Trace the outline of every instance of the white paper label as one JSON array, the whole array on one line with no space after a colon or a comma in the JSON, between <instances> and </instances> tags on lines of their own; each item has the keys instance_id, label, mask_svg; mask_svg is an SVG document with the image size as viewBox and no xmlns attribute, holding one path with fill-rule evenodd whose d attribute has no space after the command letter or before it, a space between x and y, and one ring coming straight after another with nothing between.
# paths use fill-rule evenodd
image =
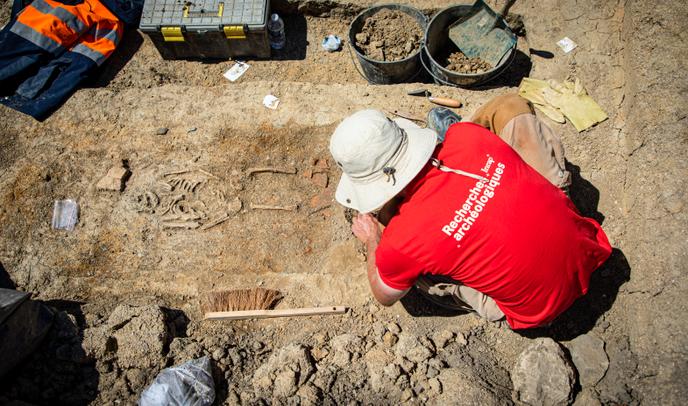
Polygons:
<instances>
[{"instance_id":1,"label":"white paper label","mask_svg":"<svg viewBox=\"0 0 688 406\"><path fill-rule=\"evenodd\" d=\"M556 43L565 53L568 53L577 47L577 45L574 41L567 37L565 37Z\"/></svg>"},{"instance_id":2,"label":"white paper label","mask_svg":"<svg viewBox=\"0 0 688 406\"><path fill-rule=\"evenodd\" d=\"M243 62L237 62L226 72L225 72L223 76L232 82L233 82L240 78L246 71L249 67L251 66Z\"/></svg>"},{"instance_id":3,"label":"white paper label","mask_svg":"<svg viewBox=\"0 0 688 406\"><path fill-rule=\"evenodd\" d=\"M269 94L264 97L263 102L264 106L271 109L275 110L278 106L280 101L279 98L278 98L273 95Z\"/></svg>"}]
</instances>

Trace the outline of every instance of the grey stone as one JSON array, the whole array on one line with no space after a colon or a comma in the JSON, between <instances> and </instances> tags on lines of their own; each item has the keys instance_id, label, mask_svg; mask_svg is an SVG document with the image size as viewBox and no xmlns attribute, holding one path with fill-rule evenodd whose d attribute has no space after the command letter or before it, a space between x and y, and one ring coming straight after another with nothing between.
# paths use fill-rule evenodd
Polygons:
<instances>
[{"instance_id":1,"label":"grey stone","mask_svg":"<svg viewBox=\"0 0 688 406\"><path fill-rule=\"evenodd\" d=\"M460 345L458 346L464 346L468 343L466 338L464 334L460 332L459 331L456 335L455 340L456 343Z\"/></svg>"},{"instance_id":2,"label":"grey stone","mask_svg":"<svg viewBox=\"0 0 688 406\"><path fill-rule=\"evenodd\" d=\"M514 401L536 406L541 405L565 405L570 404L575 373L568 361L560 345L550 338L538 338L520 354L511 374L514 390L512 396Z\"/></svg>"},{"instance_id":3,"label":"grey stone","mask_svg":"<svg viewBox=\"0 0 688 406\"><path fill-rule=\"evenodd\" d=\"M311 384L306 384L297 390L297 394L299 397L299 405L316 405L321 403L322 394L320 389Z\"/></svg>"},{"instance_id":4,"label":"grey stone","mask_svg":"<svg viewBox=\"0 0 688 406\"><path fill-rule=\"evenodd\" d=\"M438 378L433 378L429 380L428 379L428 383L429 391L433 394L441 394L442 392L442 386Z\"/></svg>"},{"instance_id":5,"label":"grey stone","mask_svg":"<svg viewBox=\"0 0 688 406\"><path fill-rule=\"evenodd\" d=\"M596 393L592 389L588 388L582 390L577 396L572 406L600 406L602 405L598 398Z\"/></svg>"},{"instance_id":6,"label":"grey stone","mask_svg":"<svg viewBox=\"0 0 688 406\"><path fill-rule=\"evenodd\" d=\"M591 334L584 334L570 341L566 346L570 352L572 360L578 372L580 383L583 388L593 386L603 378L609 366L609 360L604 348L605 344L600 338Z\"/></svg>"},{"instance_id":7,"label":"grey stone","mask_svg":"<svg viewBox=\"0 0 688 406\"><path fill-rule=\"evenodd\" d=\"M394 346L397 342L398 341L398 337L394 334L390 332L386 332L383 336L382 339L383 343L389 347L390 347Z\"/></svg>"},{"instance_id":8,"label":"grey stone","mask_svg":"<svg viewBox=\"0 0 688 406\"><path fill-rule=\"evenodd\" d=\"M437 405L452 405L456 404L467 405L494 406L506 404L506 402L497 398L494 393L485 387L485 383L478 378L467 375L463 370L456 368L448 368L443 370L436 379L440 383L441 393L434 398L432 404Z\"/></svg>"},{"instance_id":9,"label":"grey stone","mask_svg":"<svg viewBox=\"0 0 688 406\"><path fill-rule=\"evenodd\" d=\"M221 347L217 348L212 352L212 359L216 361L218 361L225 357L226 353L225 349Z\"/></svg>"},{"instance_id":10,"label":"grey stone","mask_svg":"<svg viewBox=\"0 0 688 406\"><path fill-rule=\"evenodd\" d=\"M433 343L438 350L445 347L450 340L454 337L454 333L448 330L443 330L433 334L432 339Z\"/></svg>"},{"instance_id":11,"label":"grey stone","mask_svg":"<svg viewBox=\"0 0 688 406\"><path fill-rule=\"evenodd\" d=\"M252 380L253 386L257 394L261 396L270 396L268 395L287 397L292 395L308 380L315 370L313 362L306 347L295 344L283 348L273 353L264 364L259 367L255 372Z\"/></svg>"},{"instance_id":12,"label":"grey stone","mask_svg":"<svg viewBox=\"0 0 688 406\"><path fill-rule=\"evenodd\" d=\"M375 323L374 323L372 327L372 331L373 337L374 337L378 340L382 339L382 338L385 333L385 329L384 325L380 322L379 321Z\"/></svg>"},{"instance_id":13,"label":"grey stone","mask_svg":"<svg viewBox=\"0 0 688 406\"><path fill-rule=\"evenodd\" d=\"M330 343L332 350L332 363L343 368L348 366L354 354L358 354L363 349L364 345L363 340L358 336L351 334L343 334L333 338Z\"/></svg>"},{"instance_id":14,"label":"grey stone","mask_svg":"<svg viewBox=\"0 0 688 406\"><path fill-rule=\"evenodd\" d=\"M432 357L433 353L431 349L421 343L416 336L406 333L401 333L399 336L399 340L395 348L395 354L398 358L401 357L405 358L415 363L420 363Z\"/></svg>"},{"instance_id":15,"label":"grey stone","mask_svg":"<svg viewBox=\"0 0 688 406\"><path fill-rule=\"evenodd\" d=\"M385 375L391 379L393 381L395 381L401 374L401 370L398 365L393 364L389 364L385 366L383 370Z\"/></svg>"},{"instance_id":16,"label":"grey stone","mask_svg":"<svg viewBox=\"0 0 688 406\"><path fill-rule=\"evenodd\" d=\"M395 334L399 334L401 332L401 328L400 327L397 323L393 322L391 322L386 325L387 330Z\"/></svg>"},{"instance_id":17,"label":"grey stone","mask_svg":"<svg viewBox=\"0 0 688 406\"><path fill-rule=\"evenodd\" d=\"M231 360L231 364L235 366L240 367L242 366L242 357L237 348L233 348L228 351L227 355L230 360Z\"/></svg>"},{"instance_id":18,"label":"grey stone","mask_svg":"<svg viewBox=\"0 0 688 406\"><path fill-rule=\"evenodd\" d=\"M274 381L273 394L279 397L288 397L297 392L298 386L298 381L296 373L290 369L285 369L276 374Z\"/></svg>"},{"instance_id":19,"label":"grey stone","mask_svg":"<svg viewBox=\"0 0 688 406\"><path fill-rule=\"evenodd\" d=\"M433 367L429 367L427 371L426 376L429 378L433 378L439 375L439 371L437 368Z\"/></svg>"},{"instance_id":20,"label":"grey stone","mask_svg":"<svg viewBox=\"0 0 688 406\"><path fill-rule=\"evenodd\" d=\"M406 388L402 393L401 399L399 399L403 402L409 401L413 396L413 392L410 388Z\"/></svg>"},{"instance_id":21,"label":"grey stone","mask_svg":"<svg viewBox=\"0 0 688 406\"><path fill-rule=\"evenodd\" d=\"M166 135L168 133L169 129L165 127L161 127L156 130L156 135Z\"/></svg>"},{"instance_id":22,"label":"grey stone","mask_svg":"<svg viewBox=\"0 0 688 406\"><path fill-rule=\"evenodd\" d=\"M398 371L398 366L394 365L392 355L378 347L365 354L364 359L368 373L368 380L372 389L375 391L380 391L390 386L389 384L397 378L400 373L395 373L394 366ZM390 365L393 369L389 369Z\"/></svg>"}]
</instances>

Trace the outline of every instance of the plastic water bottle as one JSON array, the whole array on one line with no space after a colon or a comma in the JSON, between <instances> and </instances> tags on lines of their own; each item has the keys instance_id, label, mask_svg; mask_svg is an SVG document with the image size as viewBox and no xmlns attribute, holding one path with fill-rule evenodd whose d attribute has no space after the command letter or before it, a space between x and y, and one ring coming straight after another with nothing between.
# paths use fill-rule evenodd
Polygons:
<instances>
[{"instance_id":1,"label":"plastic water bottle","mask_svg":"<svg viewBox=\"0 0 688 406\"><path fill-rule=\"evenodd\" d=\"M274 13L273 12L267 26L268 30L269 38L271 48L276 49L281 49L284 47L286 40L284 29L284 23L278 14Z\"/></svg>"}]
</instances>

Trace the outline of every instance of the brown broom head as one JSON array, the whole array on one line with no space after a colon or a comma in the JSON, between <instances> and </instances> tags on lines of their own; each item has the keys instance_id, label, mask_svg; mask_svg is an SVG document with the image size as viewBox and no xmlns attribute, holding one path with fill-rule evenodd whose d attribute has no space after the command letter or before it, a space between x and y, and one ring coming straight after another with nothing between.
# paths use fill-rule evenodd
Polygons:
<instances>
[{"instance_id":1,"label":"brown broom head","mask_svg":"<svg viewBox=\"0 0 688 406\"><path fill-rule=\"evenodd\" d=\"M215 291L204 294L201 300L201 308L204 313L213 312L231 311L252 310L268 310L273 308L283 298L282 294L278 290L258 288L246 289Z\"/></svg>"}]
</instances>

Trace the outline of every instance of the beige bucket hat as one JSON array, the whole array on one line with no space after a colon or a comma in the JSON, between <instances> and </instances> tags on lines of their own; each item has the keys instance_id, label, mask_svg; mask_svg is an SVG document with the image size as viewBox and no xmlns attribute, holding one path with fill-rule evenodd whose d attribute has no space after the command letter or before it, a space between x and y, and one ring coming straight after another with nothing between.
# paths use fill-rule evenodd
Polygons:
<instances>
[{"instance_id":1,"label":"beige bucket hat","mask_svg":"<svg viewBox=\"0 0 688 406\"><path fill-rule=\"evenodd\" d=\"M330 151L336 163L343 171L335 197L340 204L363 213L367 213L377 210L396 195L413 180L429 160L436 146L437 134L432 129L423 129L411 121L401 118L391 120L380 111L369 109L357 112L344 119L335 130L330 141Z\"/></svg>"}]
</instances>

